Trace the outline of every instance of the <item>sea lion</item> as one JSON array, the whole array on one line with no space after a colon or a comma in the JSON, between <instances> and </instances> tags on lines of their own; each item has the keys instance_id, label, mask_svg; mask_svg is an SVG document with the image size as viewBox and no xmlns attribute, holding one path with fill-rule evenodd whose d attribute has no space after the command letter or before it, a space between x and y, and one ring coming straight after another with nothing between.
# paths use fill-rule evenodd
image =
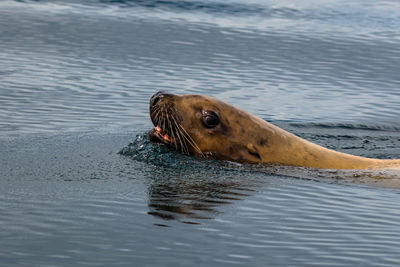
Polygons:
<instances>
[{"instance_id":1,"label":"sea lion","mask_svg":"<svg viewBox=\"0 0 400 267\"><path fill-rule=\"evenodd\" d=\"M400 168L400 159L387 160L367 158L334 151L315 144L301 138L267 122L245 111L214 98L201 95L176 95L160 91L150 98L150 116L155 128L148 133L152 141L160 142L181 151L185 154L199 156L205 158L228 160L238 162L259 163L329 169L369 169Z\"/></svg>"}]
</instances>

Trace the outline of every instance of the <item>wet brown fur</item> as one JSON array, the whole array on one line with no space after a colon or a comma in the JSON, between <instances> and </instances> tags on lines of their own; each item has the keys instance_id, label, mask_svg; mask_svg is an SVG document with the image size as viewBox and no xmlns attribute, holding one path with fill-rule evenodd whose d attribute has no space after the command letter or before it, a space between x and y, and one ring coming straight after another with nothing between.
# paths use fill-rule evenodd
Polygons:
<instances>
[{"instance_id":1,"label":"wet brown fur","mask_svg":"<svg viewBox=\"0 0 400 267\"><path fill-rule=\"evenodd\" d=\"M180 118L180 123L197 147L191 144L186 144L187 151L182 151L187 154L205 157L210 154L212 158L241 162L258 163L334 169L367 169L400 168L400 160L386 160L366 158L343 153L328 149L307 141L265 121L243 110L211 97L199 95L169 95L158 102L155 107L150 107L150 112L153 123L157 122L155 109L165 106L170 106L168 112L176 113L176 117ZM202 124L201 113L203 111L212 111L219 115L220 122L215 128L209 129Z\"/></svg>"}]
</instances>

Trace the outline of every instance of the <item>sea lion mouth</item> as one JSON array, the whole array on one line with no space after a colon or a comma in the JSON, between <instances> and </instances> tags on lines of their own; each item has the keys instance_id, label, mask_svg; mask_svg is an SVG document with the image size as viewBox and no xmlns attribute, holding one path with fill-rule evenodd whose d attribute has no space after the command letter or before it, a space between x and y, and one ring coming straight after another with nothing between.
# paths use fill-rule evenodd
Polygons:
<instances>
[{"instance_id":1,"label":"sea lion mouth","mask_svg":"<svg viewBox=\"0 0 400 267\"><path fill-rule=\"evenodd\" d=\"M163 131L160 126L157 125L156 127L149 131L150 140L154 142L160 142L168 145L172 145L176 144L175 140L171 137L170 136L167 131Z\"/></svg>"}]
</instances>

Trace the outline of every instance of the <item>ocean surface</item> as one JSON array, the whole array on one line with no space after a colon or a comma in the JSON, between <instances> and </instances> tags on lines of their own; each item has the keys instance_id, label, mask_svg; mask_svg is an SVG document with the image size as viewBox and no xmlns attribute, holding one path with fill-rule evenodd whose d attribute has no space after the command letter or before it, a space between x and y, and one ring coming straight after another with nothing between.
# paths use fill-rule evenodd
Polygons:
<instances>
[{"instance_id":1,"label":"ocean surface","mask_svg":"<svg viewBox=\"0 0 400 267\"><path fill-rule=\"evenodd\" d=\"M400 1L344 0L311 1L212 0L182 1L152 0L22 1L0 0L0 266L363 266L400 266L400 176L398 172L357 172L308 170L303 168L260 166L194 159L148 141L147 132L153 127L148 114L149 98L159 90L180 94L201 94L213 96L237 106L303 138L329 148L361 156L383 158L400 158Z\"/></svg>"}]
</instances>

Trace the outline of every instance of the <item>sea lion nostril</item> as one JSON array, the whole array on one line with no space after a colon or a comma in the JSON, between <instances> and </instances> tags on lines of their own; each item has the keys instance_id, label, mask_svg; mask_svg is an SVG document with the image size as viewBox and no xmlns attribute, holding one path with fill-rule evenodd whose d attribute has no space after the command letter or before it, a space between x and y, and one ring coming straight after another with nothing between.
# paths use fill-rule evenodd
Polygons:
<instances>
[{"instance_id":1,"label":"sea lion nostril","mask_svg":"<svg viewBox=\"0 0 400 267\"><path fill-rule=\"evenodd\" d=\"M160 91L156 93L151 97L150 102L151 106L154 106L163 98L170 95L170 94L166 93L168 92L162 91Z\"/></svg>"},{"instance_id":2,"label":"sea lion nostril","mask_svg":"<svg viewBox=\"0 0 400 267\"><path fill-rule=\"evenodd\" d=\"M151 99L151 106L155 106L159 101L161 98L160 96L153 96Z\"/></svg>"},{"instance_id":3,"label":"sea lion nostril","mask_svg":"<svg viewBox=\"0 0 400 267\"><path fill-rule=\"evenodd\" d=\"M160 91L158 92L151 97L150 102L151 106L153 106L157 104L162 97L162 96L164 92L162 91Z\"/></svg>"}]
</instances>

